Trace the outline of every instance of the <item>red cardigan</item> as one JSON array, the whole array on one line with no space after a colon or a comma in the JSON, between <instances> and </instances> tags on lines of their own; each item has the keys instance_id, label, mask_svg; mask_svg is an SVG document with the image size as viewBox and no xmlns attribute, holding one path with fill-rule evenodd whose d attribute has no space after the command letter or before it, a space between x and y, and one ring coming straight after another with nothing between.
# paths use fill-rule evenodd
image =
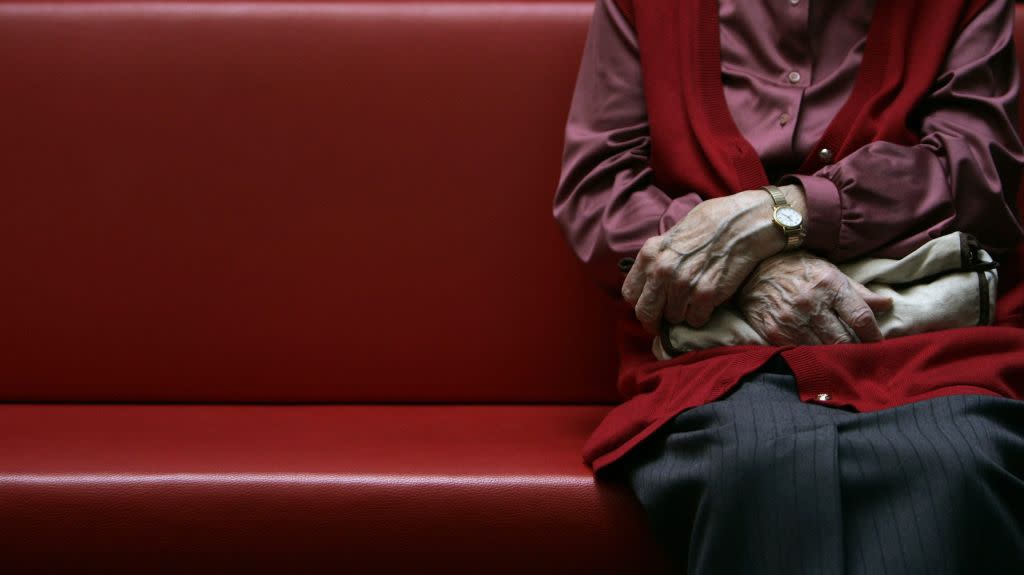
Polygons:
<instances>
[{"instance_id":1,"label":"red cardigan","mask_svg":"<svg viewBox=\"0 0 1024 575\"><path fill-rule=\"evenodd\" d=\"M1024 394L1024 332L1022 318L1024 287L1011 271L1002 275L1002 285L1013 284L997 305L997 320L1002 326L959 329L866 344L784 347L729 347L689 353L668 362L657 362L650 352L651 339L630 316L621 321L619 389L629 399L610 413L586 443L583 459L597 471L609 465L681 411L716 400L780 352L796 376L802 399L868 412L949 394L985 394L1021 399ZM728 109L721 80L717 0L614 0L637 31L651 139L651 161L655 183L664 190L701 190L706 200L769 183L757 153L738 130ZM957 35L985 4L984 0L909 0L877 3L868 33L864 57L851 95L799 170L809 174L873 141L882 140L904 145L917 143L913 114L916 104L927 95Z\"/></svg>"}]
</instances>

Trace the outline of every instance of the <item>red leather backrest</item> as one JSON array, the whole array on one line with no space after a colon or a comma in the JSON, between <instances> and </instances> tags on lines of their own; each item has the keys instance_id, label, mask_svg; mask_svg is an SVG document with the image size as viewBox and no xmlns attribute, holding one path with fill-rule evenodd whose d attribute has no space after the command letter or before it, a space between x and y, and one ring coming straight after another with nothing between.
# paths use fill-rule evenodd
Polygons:
<instances>
[{"instance_id":1,"label":"red leather backrest","mask_svg":"<svg viewBox=\"0 0 1024 575\"><path fill-rule=\"evenodd\" d=\"M585 278L549 214L559 170L564 122L591 9L589 4L276 3L0 3L0 400L127 401L613 402L614 359L609 303Z\"/></svg>"}]
</instances>

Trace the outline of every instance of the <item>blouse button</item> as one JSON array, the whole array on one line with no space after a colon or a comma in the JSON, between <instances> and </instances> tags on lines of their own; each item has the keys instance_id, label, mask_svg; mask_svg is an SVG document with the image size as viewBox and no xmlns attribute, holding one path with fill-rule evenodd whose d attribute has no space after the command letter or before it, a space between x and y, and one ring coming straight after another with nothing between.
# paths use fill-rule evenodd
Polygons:
<instances>
[{"instance_id":1,"label":"blouse button","mask_svg":"<svg viewBox=\"0 0 1024 575\"><path fill-rule=\"evenodd\" d=\"M830 149L826 148L822 148L818 153L818 157L822 162L829 163L833 158L833 153Z\"/></svg>"},{"instance_id":2,"label":"blouse button","mask_svg":"<svg viewBox=\"0 0 1024 575\"><path fill-rule=\"evenodd\" d=\"M802 77L800 73L796 71L793 71L788 74L788 81L792 84L797 84L801 81Z\"/></svg>"}]
</instances>

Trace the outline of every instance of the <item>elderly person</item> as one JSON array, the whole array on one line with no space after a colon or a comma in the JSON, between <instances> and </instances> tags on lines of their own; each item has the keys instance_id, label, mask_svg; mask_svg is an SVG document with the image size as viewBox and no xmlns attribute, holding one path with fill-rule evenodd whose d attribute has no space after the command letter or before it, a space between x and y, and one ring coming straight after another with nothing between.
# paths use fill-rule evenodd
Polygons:
<instances>
[{"instance_id":1,"label":"elderly person","mask_svg":"<svg viewBox=\"0 0 1024 575\"><path fill-rule=\"evenodd\" d=\"M902 258L931 239L956 230L969 233L993 254L1007 254L1021 238L1022 230L1007 200L1015 191L1024 157L1014 124L1019 82L1012 44L1013 3L1008 0L845 0L597 0L567 125L563 170L553 209L570 243L600 283L620 294L637 318L622 324L619 386L627 401L610 413L585 446L585 459L598 473L625 477L648 513L654 532L680 567L696 573L1001 573L1024 568L1024 329L979 326L884 340L877 324L893 303L845 276L835 264L866 257ZM650 352L651 336L665 323L701 328L721 305L733 306L770 346L717 347L659 362Z\"/></svg>"}]
</instances>

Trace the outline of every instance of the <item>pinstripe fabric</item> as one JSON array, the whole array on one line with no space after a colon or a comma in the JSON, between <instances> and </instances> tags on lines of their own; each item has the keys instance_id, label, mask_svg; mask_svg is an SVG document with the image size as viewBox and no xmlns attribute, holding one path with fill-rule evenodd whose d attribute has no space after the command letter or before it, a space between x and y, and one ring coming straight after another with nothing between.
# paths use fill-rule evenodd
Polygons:
<instances>
[{"instance_id":1,"label":"pinstripe fabric","mask_svg":"<svg viewBox=\"0 0 1024 575\"><path fill-rule=\"evenodd\" d=\"M890 574L1024 573L1024 402L984 396L950 396L870 413L854 413L799 401L793 376L781 373L753 375L724 399L684 412L617 464L646 510L655 533L675 561L689 573Z\"/></svg>"}]
</instances>

